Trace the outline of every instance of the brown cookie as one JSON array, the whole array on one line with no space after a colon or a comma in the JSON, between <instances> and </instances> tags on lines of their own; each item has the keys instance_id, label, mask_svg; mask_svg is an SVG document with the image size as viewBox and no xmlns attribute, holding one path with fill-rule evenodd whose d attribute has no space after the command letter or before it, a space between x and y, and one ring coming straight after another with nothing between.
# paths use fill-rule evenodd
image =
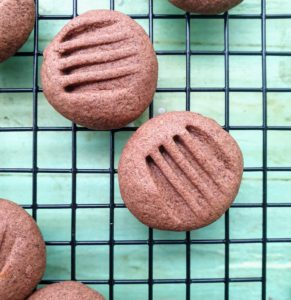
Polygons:
<instances>
[{"instance_id":1,"label":"brown cookie","mask_svg":"<svg viewBox=\"0 0 291 300\"><path fill-rule=\"evenodd\" d=\"M150 120L140 127L133 135L125 147L121 156L118 171L121 196L129 210L143 223L151 227L159 229L180 231L196 229L207 225L218 219L230 206L237 194L240 185L243 169L243 163L242 154L235 140L214 121L195 113L189 112L174 112L161 115Z\"/></svg>"},{"instance_id":2,"label":"brown cookie","mask_svg":"<svg viewBox=\"0 0 291 300\"><path fill-rule=\"evenodd\" d=\"M186 11L195 13L204 14L218 14L226 11L232 8L242 2L244 0L170 0L171 3L180 8Z\"/></svg>"},{"instance_id":3,"label":"brown cookie","mask_svg":"<svg viewBox=\"0 0 291 300\"><path fill-rule=\"evenodd\" d=\"M69 282L65 282L53 284L41 289L37 291L28 298L28 300L106 300L103 296L97 292L83 284L76 282L71 281Z\"/></svg>"},{"instance_id":4,"label":"brown cookie","mask_svg":"<svg viewBox=\"0 0 291 300\"><path fill-rule=\"evenodd\" d=\"M33 29L35 20L35 7L34 0L0 0L0 62L2 62L17 52L17 51L25 42Z\"/></svg>"},{"instance_id":5,"label":"brown cookie","mask_svg":"<svg viewBox=\"0 0 291 300\"><path fill-rule=\"evenodd\" d=\"M46 255L45 244L37 225L31 216L23 209L15 203L5 200L0 199L0 300L22 300L29 296L41 279L45 269L46 261Z\"/></svg>"},{"instance_id":6,"label":"brown cookie","mask_svg":"<svg viewBox=\"0 0 291 300\"><path fill-rule=\"evenodd\" d=\"M44 53L44 61L42 69L42 82L45 95L54 108L63 115L76 123L92 129L110 129L123 127L140 116L150 103L156 90L158 67L156 56L149 38L141 26L131 18L119 12L106 10L94 10L81 15L69 22L53 40Z\"/></svg>"}]
</instances>

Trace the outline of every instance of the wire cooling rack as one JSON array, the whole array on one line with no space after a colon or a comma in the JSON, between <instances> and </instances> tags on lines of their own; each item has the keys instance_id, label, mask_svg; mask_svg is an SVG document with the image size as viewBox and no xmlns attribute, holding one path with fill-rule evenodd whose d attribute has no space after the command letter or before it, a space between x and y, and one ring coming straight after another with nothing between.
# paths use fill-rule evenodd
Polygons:
<instances>
[{"instance_id":1,"label":"wire cooling rack","mask_svg":"<svg viewBox=\"0 0 291 300\"><path fill-rule=\"evenodd\" d=\"M109 252L108 279L99 279L81 280L98 290L101 285L108 287L108 300L119 299L115 286L134 285L132 289L141 285L146 286L146 293L140 299L164 299L163 296L155 296L154 288L158 285L172 285L185 287L184 299L203 299L195 296L195 285L204 284L213 289L220 283L223 287L222 296L213 299L245 299L231 293L231 285L236 284L259 283L258 297L250 299L273 299L267 295L267 246L274 243L282 243L287 244L291 242L291 237L282 237L267 238L267 218L268 208L274 208L283 209L291 207L291 203L271 203L267 202L268 180L268 174L275 172L291 172L291 166L268 166L268 132L275 131L291 131L291 126L269 126L267 120L267 93L291 93L291 87L267 88L267 57L291 56L291 52L267 51L266 42L266 20L290 19L291 14L266 14L266 0L261 0L261 13L255 14L226 14L215 16L206 16L183 14L154 13L155 0L148 0L148 13L131 15L135 19L148 21L148 30L150 38L154 42L154 21L159 20L185 20L185 37L186 45L185 50L157 50L158 57L165 56L183 56L186 61L186 86L181 88L165 87L159 87L156 93L184 93L186 97L185 110L191 110L191 93L219 92L224 94L224 128L228 131L260 131L262 139L262 165L255 167L245 167L245 173L262 173L262 203L235 203L232 207L239 210L257 208L261 210L262 215L261 220L262 236L258 238L247 237L233 239L230 235L230 215L227 211L224 220L224 237L220 239L193 238L190 232L186 233L185 238L173 239L155 239L153 229L148 229L148 235L146 239L131 239L115 240L115 217L116 209L124 208L124 204L115 202L115 185L117 170L115 159L116 150L115 137L117 133L134 131L137 127L130 127L110 131L110 144L109 148L110 168L86 169L77 168L77 132L90 130L75 126L39 126L38 113L38 106L39 96L42 92L39 83L39 70L42 54L39 48L39 22L45 20L69 20L78 15L78 0L72 0L73 11L71 15L61 15L57 14L43 15L39 14L39 0L35 0L37 17L33 39L34 48L32 52L20 52L15 56L27 56L33 58L33 86L29 88L21 88L0 87L0 93L33 93L33 111L32 118L33 122L31 127L0 127L0 134L23 132L32 132L32 168L5 168L0 165L0 174L26 173L32 175L32 204L22 205L31 212L36 221L40 210L52 209L56 211L60 209L69 209L71 217L70 241L47 241L48 247L65 246L70 253L70 275L68 279L77 280L76 269L76 247L81 246L108 246ZM38 164L38 145L40 132L71 132L71 168L41 168ZM147 246L147 279L130 278L115 279L115 261L116 247L125 245L137 246L142 245ZM230 93L242 93L250 92L259 93L262 97L261 115L262 119L261 125L249 126L232 126L230 120ZM77 210L82 209L105 209L109 209L109 240L95 240L77 241L76 226ZM154 277L154 250L157 245L169 246L174 245L185 245L185 277L166 279ZM224 28L224 50L191 50L191 21L200 19L223 20ZM195 63L190 58L202 55L211 57L215 55L223 57L224 65L224 86L219 88L203 87L192 87L191 82L191 69L195 68ZM71 204L38 204L38 178L39 174L68 174L71 179ZM235 245L241 246L255 244L261 245L260 276L235 277L230 274L230 246ZM107 174L109 178L109 204L81 204L77 202L77 174ZM261 49L256 51L230 50L229 20L258 20L260 24L261 35L260 39ZM236 88L230 87L230 57L257 57L261 59L261 87L252 87ZM203 248L207 245L219 245L223 247L223 276L217 277L193 276L191 264L197 259L190 250L196 244ZM57 282L60 278L50 278L42 280L41 284L48 284ZM153 103L149 109L149 118L154 117ZM115 9L115 0L109 0L111 9ZM178 295L176 299L183 299Z\"/></svg>"}]
</instances>

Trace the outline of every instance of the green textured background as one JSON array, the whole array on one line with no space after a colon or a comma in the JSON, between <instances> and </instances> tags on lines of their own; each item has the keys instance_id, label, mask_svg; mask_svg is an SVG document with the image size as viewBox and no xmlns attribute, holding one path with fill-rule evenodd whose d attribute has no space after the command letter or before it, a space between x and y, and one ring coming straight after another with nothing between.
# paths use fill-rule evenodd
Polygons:
<instances>
[{"instance_id":1,"label":"green textured background","mask_svg":"<svg viewBox=\"0 0 291 300\"><path fill-rule=\"evenodd\" d=\"M291 243L269 243L267 249L267 288L268 300L291 300ZM71 168L71 132L38 132L37 165L41 168ZM109 169L109 158L110 132L77 132L77 167L83 169ZM32 168L33 138L32 132L0 132L0 168ZM148 279L148 245L131 246L119 245L114 247L115 279ZM33 118L32 93L0 93L0 127L31 127ZM78 246L76 250L76 275L78 280L109 279L109 246ZM224 278L224 245L191 245L191 278ZM177 245L154 245L154 279L186 279L186 245ZM230 92L230 125L262 126L262 93L242 93ZM262 264L262 245L258 243L230 245L230 277L260 277ZM223 19L191 19L191 50L224 51L224 28ZM224 87L224 55L202 56L191 56L191 87ZM71 174L37 174L37 200L39 204L71 204ZM104 241L109 240L109 208L95 209L77 209L77 241L99 240ZM261 51L261 20L249 19L229 19L230 51ZM258 88L262 86L261 55L247 56L230 56L230 88L245 87ZM37 214L38 223L47 241L71 241L71 209L38 209ZM262 238L262 208L234 208L230 209L230 239ZM33 84L33 57L17 56L0 65L0 88L31 88ZM154 19L154 45L156 50L185 50L185 19ZM77 203L82 204L109 204L109 175L77 174ZM32 204L32 174L12 173L0 173L0 196L22 204ZM159 56L159 87L173 87L184 88L186 84L185 55L173 56ZM269 167L291 167L291 131L268 131L268 157L267 162ZM124 208L115 208L114 240L147 240L149 230L140 223ZM242 148L246 167L262 167L262 130L230 131ZM191 93L191 110L207 115L224 125L224 93L220 92ZM69 246L47 246L48 262L45 279L67 280L71 277L70 262L71 250ZM267 51L291 51L291 19L267 19ZM291 56L268 56L267 61L267 88L291 88ZM290 93L267 93L268 125L291 126ZM290 203L291 177L290 172L268 172L267 189L269 203ZM267 238L291 238L291 208L268 208ZM249 172L244 174L243 182L236 203L262 203L262 172ZM157 93L154 100L154 115L166 111L185 110L185 93ZM43 95L38 96L38 126L71 126L70 122L60 116L48 104ZM230 283L230 300L256 300L261 298L261 283ZM224 299L224 283L210 284L192 284L191 291L193 300L211 299L216 300ZM69 16L72 12L72 0L39 0L39 14L44 15L57 14ZM148 285L115 285L115 299L144 300L148 297ZM39 45L41 52L67 20L39 20ZM154 285L154 299L169 300L185 299L185 285ZM130 14L148 14L148 0L115 0L115 9ZM206 228L191 233L191 237L197 239L221 239L225 238L224 225L224 216L219 221ZM232 10L229 14L260 14L261 0L245 0L243 4ZM267 14L291 13L291 1L266 0ZM109 0L78 0L78 14L96 8L109 8ZM154 0L154 13L184 13L163 0ZM116 150L115 168L123 146L132 133L118 131L115 135ZM185 239L185 233L161 232L154 230L154 239ZM20 51L33 51L33 35ZM115 203L122 203L116 177L115 184ZM93 286L108 297L108 285ZM147 111L133 126L138 126L148 119ZM137 20L148 31L148 20Z\"/></svg>"}]
</instances>

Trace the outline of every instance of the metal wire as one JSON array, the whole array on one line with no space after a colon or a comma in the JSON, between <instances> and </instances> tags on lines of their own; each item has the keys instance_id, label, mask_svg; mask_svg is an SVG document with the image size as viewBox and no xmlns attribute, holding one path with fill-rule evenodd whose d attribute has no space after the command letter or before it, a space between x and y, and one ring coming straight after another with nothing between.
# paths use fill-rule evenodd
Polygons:
<instances>
[{"instance_id":1,"label":"metal wire","mask_svg":"<svg viewBox=\"0 0 291 300\"><path fill-rule=\"evenodd\" d=\"M109 300L114 300L114 286L122 284L148 284L148 299L153 300L153 288L155 284L186 284L186 299L191 300L191 285L198 283L224 283L224 299L229 300L230 283L239 282L261 282L261 299L266 300L267 264L267 244L272 243L291 243L291 238L267 238L267 207L291 207L291 203L267 203L267 178L268 172L291 172L291 167L267 167L267 131L276 131L291 130L291 126L267 126L267 92L291 92L291 88L267 88L266 61L267 56L291 56L289 52L282 52L266 51L266 19L291 19L291 14L266 14L266 0L261 0L261 14L243 15L236 14L232 15L226 13L222 15L210 16L191 15L187 13L183 15L169 14L154 14L154 0L148 0L148 14L130 15L136 19L145 19L149 21L149 35L152 42L154 38L154 32L153 28L154 20L161 19L185 19L186 51L157 51L157 55L181 55L186 57L186 86L182 88L158 88L157 93L181 92L186 94L185 110L191 110L191 92L225 92L225 130L262 130L263 156L262 167L249 167L244 169L245 172L261 172L263 177L263 203L232 204L233 209L255 208L262 208L262 238L230 239L229 211L225 216L225 235L223 239L191 239L191 234L187 232L184 239L176 240L155 240L153 234L153 230L149 229L147 240L114 240L114 214L116 208L124 208L124 204L116 204L114 198L114 182L117 171L114 160L115 150L115 133L122 131L133 131L137 128L125 128L110 131L110 169L77 169L77 131L90 131L85 128L79 128L74 124L70 127L38 127L38 96L42 91L38 83L38 75L39 59L42 55L39 49L39 20L69 20L78 15L78 0L73 0L73 11L71 15L39 15L39 0L35 0L36 6L36 18L34 36L34 47L33 52L20 52L15 55L33 57L33 88L0 88L0 93L33 93L32 105L33 115L32 127L1 127L0 132L33 132L32 168L0 168L0 173L27 173L32 174L32 205L24 205L23 208L32 209L33 218L37 219L38 210L47 209L71 209L71 241L46 242L48 246L69 246L71 250L71 279L76 281L76 247L82 245L109 245L109 280L87 280L83 283L92 284L109 284ZM71 132L72 154L72 168L67 169L45 168L39 168L37 158L38 132L46 131L57 132L62 131ZM115 280L114 275L114 250L116 245L148 245L148 280ZM222 244L225 248L225 270L223 278L191 278L191 246L195 244ZM263 121L262 126L230 126L229 96L231 92L260 92L263 96ZM153 272L153 250L155 245L186 245L186 278L180 279L155 279ZM224 55L224 67L225 77L224 88L191 88L191 57L196 55ZM76 240L76 210L87 208L106 208L110 211L109 215L110 223L109 240L103 241L98 240L80 241ZM260 277L238 278L231 278L229 269L230 263L230 244L262 244L262 268ZM43 205L37 203L37 176L41 173L52 173L71 174L72 185L71 204ZM191 19L206 19L220 19L224 21L224 49L220 51L192 51L190 45L191 30L190 25ZM230 88L229 83L229 56L258 56L262 58L262 88ZM261 20L261 37L262 51L229 51L229 19L256 19ZM78 204L76 200L77 187L76 180L77 174L110 174L110 199L109 204ZM110 10L115 8L115 0L110 0ZM149 117L153 118L153 104L149 109ZM42 280L43 284L56 282L56 280Z\"/></svg>"}]
</instances>

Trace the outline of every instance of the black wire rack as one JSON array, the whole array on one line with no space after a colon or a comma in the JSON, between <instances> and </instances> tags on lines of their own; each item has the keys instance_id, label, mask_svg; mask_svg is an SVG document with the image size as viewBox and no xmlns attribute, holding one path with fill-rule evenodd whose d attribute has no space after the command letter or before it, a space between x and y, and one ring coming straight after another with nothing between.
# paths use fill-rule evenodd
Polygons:
<instances>
[{"instance_id":1,"label":"black wire rack","mask_svg":"<svg viewBox=\"0 0 291 300\"><path fill-rule=\"evenodd\" d=\"M190 110L191 92L222 92L225 96L225 113L224 128L228 131L257 130L262 132L262 167L246 167L244 172L261 172L263 189L262 198L262 203L236 203L231 207L238 208L258 208L262 210L262 238L230 239L230 223L229 212L226 213L224 221L225 236L221 239L191 239L191 234L187 232L184 239L168 240L154 240L153 229L148 229L148 238L144 240L114 240L115 208L124 208L123 204L115 203L115 192L114 183L117 172L115 161L115 133L123 131L133 131L137 128L131 127L110 131L110 169L83 169L77 168L77 132L89 130L85 128L80 128L73 124L69 127L60 127L56 126L44 127L38 126L38 98L42 90L39 86L38 77L41 53L39 49L39 20L69 20L78 15L78 0L72 0L73 10L71 15L39 15L39 0L36 0L36 20L34 34L34 47L33 52L20 52L15 55L33 57L33 86L29 88L0 88L0 93L33 93L33 122L32 127L1 127L0 132L32 132L33 137L32 160L32 168L0 168L0 173L27 173L32 175L32 205L23 205L27 209L31 209L33 216L36 220L40 209L70 209L71 215L71 241L47 242L47 246L65 246L70 247L71 255L71 280L76 280L76 247L80 245L107 245L109 249L109 280L88 280L82 282L92 285L109 285L109 300L115 299L114 286L119 285L148 285L148 300L154 299L153 287L157 284L182 284L186 286L186 300L195 299L190 287L196 284L210 283L224 283L224 300L231 299L230 292L230 284L256 282L261 284L261 299L267 299L267 246L271 243L291 243L291 238L267 238L267 208L272 207L291 207L291 203L267 203L267 178L268 172L283 172L291 171L291 167L269 167L267 163L267 131L277 131L291 130L291 126L267 126L267 92L291 92L291 88L267 88L267 65L266 60L268 56L291 56L290 52L276 52L267 51L266 42L266 19L291 19L291 14L266 14L266 0L261 0L261 14L228 14L209 16L187 14L154 14L154 0L148 0L148 14L130 15L135 19L144 19L149 21L149 35L152 42L154 38L154 20L161 19L176 19L185 20L186 51L157 51L157 56L180 55L186 57L186 86L182 88L158 88L157 93L185 93L186 97L185 110ZM66 169L58 168L38 168L38 132L55 132L57 131L71 132L72 155L71 168ZM116 280L114 274L115 261L114 256L116 245L143 245L148 246L148 278L144 280L134 279ZM181 279L155 279L153 272L153 252L155 245L186 245L186 277ZM191 247L194 243L198 245L215 244L224 245L224 276L220 278L194 278L191 274ZM110 221L109 240L103 241L78 241L76 237L76 210L82 208L108 208ZM230 92L257 92L262 94L262 126L230 126ZM224 88L191 88L191 57L196 55L220 55L224 57ZM262 244L261 277L234 278L230 276L230 244L253 244ZM72 183L71 204L44 205L37 202L37 180L40 173L51 174L55 173L70 174ZM224 49L220 51L198 51L191 50L191 19L222 19L224 23ZM229 19L255 19L261 21L261 41L262 49L258 51L230 51L229 42ZM230 56L257 56L261 58L262 84L261 88L231 88L229 83L230 73ZM110 178L110 200L108 204L78 204L76 200L77 186L76 180L77 174L108 174ZM58 280L43 280L41 284L50 284ZM153 117L153 104L149 109L149 118ZM110 0L110 9L115 9L114 0Z\"/></svg>"}]
</instances>

